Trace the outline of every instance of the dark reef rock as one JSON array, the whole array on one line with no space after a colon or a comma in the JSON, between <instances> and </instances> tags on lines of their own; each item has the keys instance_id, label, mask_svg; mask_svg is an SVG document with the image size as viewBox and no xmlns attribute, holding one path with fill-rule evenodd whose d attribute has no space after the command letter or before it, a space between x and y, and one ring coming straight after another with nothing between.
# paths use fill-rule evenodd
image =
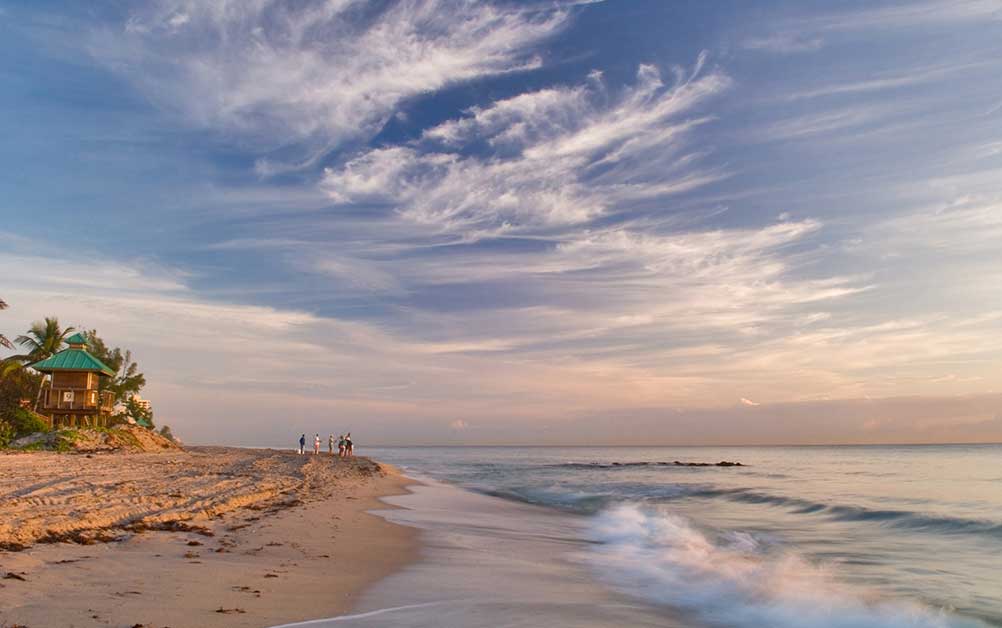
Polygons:
<instances>
[{"instance_id":1,"label":"dark reef rock","mask_svg":"<svg viewBox=\"0 0 1002 628\"><path fill-rule=\"evenodd\" d=\"M684 462L676 460L672 462L623 462L601 463L567 463L559 466L574 468L601 468L624 467L671 466L700 467L741 467L746 466L739 462L725 461L721 461L716 463L700 462Z\"/></svg>"}]
</instances>

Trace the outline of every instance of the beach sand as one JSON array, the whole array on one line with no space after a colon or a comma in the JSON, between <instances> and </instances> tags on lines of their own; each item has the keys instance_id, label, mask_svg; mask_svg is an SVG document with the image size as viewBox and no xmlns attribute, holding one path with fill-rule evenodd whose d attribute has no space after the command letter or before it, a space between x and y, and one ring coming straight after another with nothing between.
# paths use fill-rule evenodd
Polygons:
<instances>
[{"instance_id":1,"label":"beach sand","mask_svg":"<svg viewBox=\"0 0 1002 628\"><path fill-rule=\"evenodd\" d=\"M55 627L259 627L337 615L349 610L360 591L417 557L417 532L366 513L371 508L388 508L377 497L403 493L409 481L390 467L362 458L342 460L277 451L224 448L196 448L182 452L93 455L42 453L0 455L0 562L0 626Z\"/></svg>"}]
</instances>

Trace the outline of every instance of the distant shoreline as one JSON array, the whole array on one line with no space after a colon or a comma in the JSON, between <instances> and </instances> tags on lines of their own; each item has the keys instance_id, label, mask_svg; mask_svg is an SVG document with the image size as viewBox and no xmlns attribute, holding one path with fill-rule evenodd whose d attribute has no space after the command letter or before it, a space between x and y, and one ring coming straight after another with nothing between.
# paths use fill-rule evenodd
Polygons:
<instances>
[{"instance_id":1,"label":"distant shoreline","mask_svg":"<svg viewBox=\"0 0 1002 628\"><path fill-rule=\"evenodd\" d=\"M924 443L920 442L892 443L833 443L829 444L809 443L728 444L619 444L615 445L599 444L434 444L412 444L402 445L370 444L364 449L400 449L455 448L518 448L539 449L554 448L579 449L654 448L812 448L837 447L937 447L1002 446L1002 441L979 442L964 442ZM247 446L252 449L257 447ZM276 448L282 450L287 448Z\"/></svg>"},{"instance_id":2,"label":"distant shoreline","mask_svg":"<svg viewBox=\"0 0 1002 628\"><path fill-rule=\"evenodd\" d=\"M188 451L150 454L104 454L92 456L38 452L0 456L0 540L8 548L0 552L0 624L89 626L132 625L184 627L260 627L338 615L350 611L359 592L417 558L418 531L388 522L366 511L387 508L378 498L405 493L410 480L393 468L362 457L347 460L282 451L225 447L191 447Z\"/></svg>"}]
</instances>

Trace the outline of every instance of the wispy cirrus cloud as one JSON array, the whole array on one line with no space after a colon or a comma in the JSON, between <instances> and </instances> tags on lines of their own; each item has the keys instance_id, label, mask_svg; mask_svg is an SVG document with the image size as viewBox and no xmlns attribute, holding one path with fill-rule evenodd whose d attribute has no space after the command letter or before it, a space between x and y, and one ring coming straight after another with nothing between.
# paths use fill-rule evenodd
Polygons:
<instances>
[{"instance_id":1,"label":"wispy cirrus cloud","mask_svg":"<svg viewBox=\"0 0 1002 628\"><path fill-rule=\"evenodd\" d=\"M765 19L760 8L648 4L625 13L618 6L437 0L226 1L160 0L79 13L53 28L49 13L13 7L37 39L64 54L76 24L85 23L93 66L77 88L92 101L57 110L67 118L105 102L107 119L149 129L129 166L159 180L161 166L181 174L128 195L135 218L97 208L101 230L64 209L87 197L115 204L112 172L69 183L59 197L29 194L23 207L43 207L100 251L132 251L104 259L5 238L0 267L17 276L3 286L12 330L44 314L91 326L138 352L163 415L205 440L232 413L251 430L282 436L274 416L310 424L320 403L366 422L367 438L432 440L443 437L512 440L542 436L533 425L571 417L565 436L600 433L611 415L694 422L656 434L691 440L712 431L731 434L753 416L783 438L792 420L769 422L778 402L826 401L788 411L813 413L835 398L920 394L963 395L997 389L1002 277L992 247L999 238L997 47L989 2L875 3L853 7L786 7ZM17 59L2 68L37 94L69 95L63 76L30 76ZM635 34L647 55L595 36L595 23ZM672 30L676 11L721 28ZM73 156L122 151L88 138ZM26 108L51 125L39 96L20 94ZM664 23L666 32L634 27L637 15ZM189 210L166 220L161 198ZM737 45L699 55L733 32ZM185 189L186 172L205 179ZM669 65L696 56L692 69ZM573 18L594 12L579 31Z\"/></svg>"},{"instance_id":2,"label":"wispy cirrus cloud","mask_svg":"<svg viewBox=\"0 0 1002 628\"><path fill-rule=\"evenodd\" d=\"M770 22L764 33L747 36L738 41L739 47L746 50L787 55L815 53L836 42L847 34L862 33L875 29L904 32L949 26L960 26L1002 20L1002 7L994 0L962 0L954 2L944 2L937 0L925 0L918 2L871 3L860 8L839 9L797 17L781 17ZM861 81L854 84L861 89L877 88L879 82Z\"/></svg>"},{"instance_id":3,"label":"wispy cirrus cloud","mask_svg":"<svg viewBox=\"0 0 1002 628\"><path fill-rule=\"evenodd\" d=\"M15 253L4 257L4 268L16 273L3 293L13 308L5 312L5 324L16 330L43 316L58 313L64 323L97 328L111 343L131 347L151 382L147 394L158 401L158 416L196 441L214 441L233 431L232 415L272 412L319 431L331 418L316 416L316 403L335 404L341 416L377 414L384 418L366 427L367 438L391 439L404 433L387 427L386 416L412 421L434 416L441 420L467 422L466 415L495 426L500 418L536 417L637 403L661 403L704 395L716 385L713 377L690 374L667 375L642 363L638 358L676 361L721 354L719 350L678 352L632 348L662 321L639 315L612 317L613 309L586 312L539 306L519 311L486 310L479 314L430 316L414 311L402 330L391 330L374 323L318 315L301 309L250 305L209 299L190 290L155 281L159 273L95 258L87 262L105 269L104 276L131 277L132 281L94 281L67 301L63 270L84 260L69 258L58 261ZM266 421L241 426L240 443L274 444L275 430Z\"/></svg>"},{"instance_id":4,"label":"wispy cirrus cloud","mask_svg":"<svg viewBox=\"0 0 1002 628\"><path fill-rule=\"evenodd\" d=\"M887 6L870 6L860 9L836 12L802 20L803 24L811 25L824 30L857 30L875 28L913 28L928 25L941 26L945 24L1002 19L1002 8L996 0L958 0L947 2L935 0L926 0L917 2L893 3Z\"/></svg>"},{"instance_id":5,"label":"wispy cirrus cloud","mask_svg":"<svg viewBox=\"0 0 1002 628\"><path fill-rule=\"evenodd\" d=\"M953 65L923 66L910 69L906 72L881 76L864 80L826 84L802 90L783 96L783 100L793 101L834 96L842 96L889 90L918 85L955 77L968 70L986 67L983 63L960 63Z\"/></svg>"},{"instance_id":6,"label":"wispy cirrus cloud","mask_svg":"<svg viewBox=\"0 0 1002 628\"><path fill-rule=\"evenodd\" d=\"M968 255L972 253L995 251L1002 240L1002 199L985 197L977 195L964 195L944 204L927 208L896 217L882 224L881 229L889 240L888 245L937 250L952 255Z\"/></svg>"},{"instance_id":7,"label":"wispy cirrus cloud","mask_svg":"<svg viewBox=\"0 0 1002 628\"><path fill-rule=\"evenodd\" d=\"M376 132L406 99L462 81L537 67L541 62L533 46L562 29L568 13L559 9L523 11L461 0L405 0L381 9L352 0L287 4L276 0L245 2L210 2L202 0L164 0L138 8L119 33L97 32L91 39L90 50L97 58L125 76L155 101L197 126L233 136L234 140L259 152L277 151L277 155L258 160L258 172L266 174L308 164L344 142L367 138Z\"/></svg>"},{"instance_id":8,"label":"wispy cirrus cloud","mask_svg":"<svg viewBox=\"0 0 1002 628\"><path fill-rule=\"evenodd\" d=\"M585 223L641 202L661 199L702 186L726 176L720 169L699 168L700 151L687 149L686 133L708 119L692 113L697 105L728 88L729 78L716 71L700 74L706 57L701 56L695 70L687 76L677 69L674 83L665 84L657 67L642 65L638 71L636 82L610 103L605 102L597 74L590 77L588 85L526 93L470 111L468 116L426 130L419 145L399 145L367 151L338 168L327 169L321 186L339 203L381 203L393 206L407 219L468 241L505 234L525 234L534 230ZM495 148L486 156L461 150L475 142L486 142Z\"/></svg>"},{"instance_id":9,"label":"wispy cirrus cloud","mask_svg":"<svg viewBox=\"0 0 1002 628\"><path fill-rule=\"evenodd\" d=\"M805 36L799 33L781 32L763 36L750 37L741 42L741 47L748 50L764 51L785 54L811 52L819 50L824 46L824 40L818 36Z\"/></svg>"},{"instance_id":10,"label":"wispy cirrus cloud","mask_svg":"<svg viewBox=\"0 0 1002 628\"><path fill-rule=\"evenodd\" d=\"M326 172L320 186L340 205L392 209L377 223L405 233L412 248L403 261L350 246L335 254L311 253L299 256L298 269L350 282L347 276L393 278L392 282L369 282L373 293L410 295L423 303L456 291L486 292L483 298L453 314L450 295L442 297L433 317L409 308L406 327L460 352L503 352L513 360L570 352L602 371L628 372L621 362L655 361L653 347L670 337L683 346L713 333L772 336L802 309L871 289L862 277L808 275L797 267L812 258L813 240L823 225L811 219L751 227L711 228L670 211L672 199L727 177L726 171L709 163L710 152L693 146L692 133L712 120L700 109L731 86L730 78L708 67L703 54L690 72L675 67L668 83L654 66L640 66L634 84L612 91L597 72L579 84L524 93L470 109L464 115L425 129L416 141L371 149ZM491 244L508 238L532 243L531 247L501 247Z\"/></svg>"},{"instance_id":11,"label":"wispy cirrus cloud","mask_svg":"<svg viewBox=\"0 0 1002 628\"><path fill-rule=\"evenodd\" d=\"M877 105L857 105L801 114L778 121L755 131L756 136L764 140L799 140L810 139L816 136L838 132L861 129L878 123L889 118L895 111L889 106L879 104Z\"/></svg>"},{"instance_id":12,"label":"wispy cirrus cloud","mask_svg":"<svg viewBox=\"0 0 1002 628\"><path fill-rule=\"evenodd\" d=\"M740 48L784 54L816 52L829 44L831 40L853 32L860 33L875 29L894 31L914 31L929 27L936 28L953 25L961 25L1002 19L1002 9L995 0L962 0L947 2L936 0L923 0L915 2L872 3L858 7L834 9L808 15L779 17L771 21L765 33L749 36L740 41Z\"/></svg>"}]
</instances>

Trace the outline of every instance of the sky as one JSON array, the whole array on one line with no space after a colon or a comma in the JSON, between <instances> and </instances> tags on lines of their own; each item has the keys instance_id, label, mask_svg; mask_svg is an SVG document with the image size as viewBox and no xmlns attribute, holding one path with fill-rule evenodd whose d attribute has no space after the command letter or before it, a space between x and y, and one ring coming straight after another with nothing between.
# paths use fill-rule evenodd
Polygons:
<instances>
[{"instance_id":1,"label":"sky","mask_svg":"<svg viewBox=\"0 0 1002 628\"><path fill-rule=\"evenodd\" d=\"M1002 27L1002 0L875 2L460 1L456 0L167 0L96 2L0 1L0 295L11 307L0 314L0 331L12 337L46 315L100 333L111 345L131 348L146 375L156 418L188 442L293 446L300 433L351 431L360 444L686 444L1002 442Z\"/></svg>"}]
</instances>

